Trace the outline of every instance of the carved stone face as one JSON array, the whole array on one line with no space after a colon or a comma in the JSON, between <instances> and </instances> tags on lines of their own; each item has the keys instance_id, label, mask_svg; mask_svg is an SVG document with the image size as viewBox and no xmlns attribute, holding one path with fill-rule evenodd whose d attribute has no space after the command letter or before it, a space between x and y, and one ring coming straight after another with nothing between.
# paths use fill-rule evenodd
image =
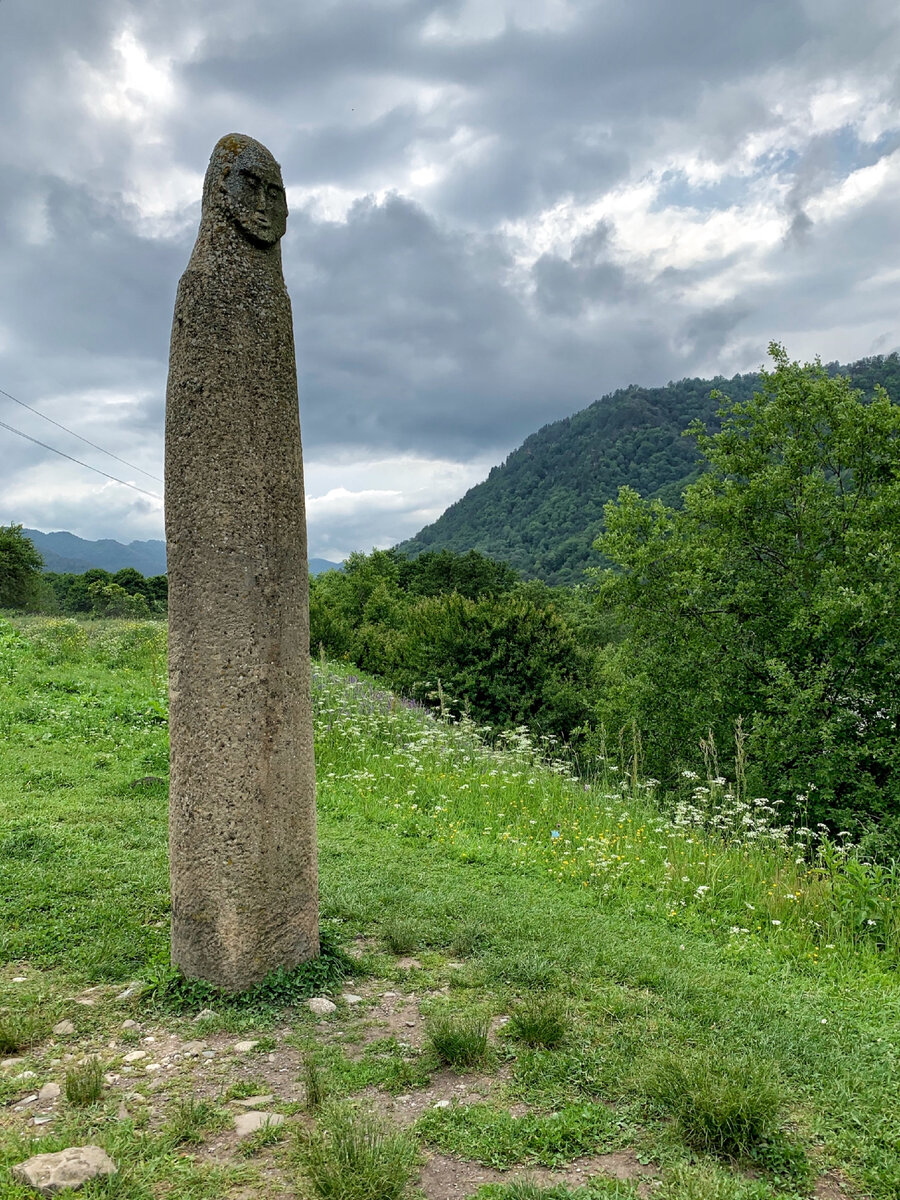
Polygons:
<instances>
[{"instance_id":1,"label":"carved stone face","mask_svg":"<svg viewBox=\"0 0 900 1200\"><path fill-rule=\"evenodd\" d=\"M258 144L250 143L235 158L221 184L224 205L228 214L242 232L253 242L262 246L270 246L279 241L285 233L288 211L285 192L278 164L266 154L260 154Z\"/></svg>"}]
</instances>

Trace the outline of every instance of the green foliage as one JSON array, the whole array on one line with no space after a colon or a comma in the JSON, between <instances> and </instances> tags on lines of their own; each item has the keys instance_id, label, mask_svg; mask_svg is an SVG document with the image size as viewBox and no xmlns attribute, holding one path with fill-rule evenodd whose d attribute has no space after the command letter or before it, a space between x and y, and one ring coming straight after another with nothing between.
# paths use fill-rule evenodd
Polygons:
<instances>
[{"instance_id":1,"label":"green foliage","mask_svg":"<svg viewBox=\"0 0 900 1200\"><path fill-rule=\"evenodd\" d=\"M546 426L532 435L483 481L447 509L437 521L397 548L409 556L446 549L459 553L473 549L510 565L526 578L538 578L552 584L574 584L583 579L585 569L603 562L593 545L604 527L604 506L624 486L678 508L683 489L699 476L696 447L680 435L693 418L715 427L717 403L709 394L717 387L736 401L747 401L760 385L760 375L748 374L727 379L684 379L659 388L628 387L615 391L569 417ZM827 373L845 372L869 396L879 384L900 397L900 357L893 355L864 359L845 368L829 363Z\"/></svg>"},{"instance_id":2,"label":"green foliage","mask_svg":"<svg viewBox=\"0 0 900 1200\"><path fill-rule=\"evenodd\" d=\"M742 717L749 728L750 789L789 805L798 804L812 817L859 829L868 819L896 813L900 788L900 747L895 734L900 708L896 663L900 654L900 559L894 542L900 523L900 408L879 389L871 401L817 364L800 366L773 344L774 371L762 373L762 390L745 403L722 400L720 432L709 434L697 422L690 428L709 467L685 492L683 510L676 511L625 488L607 510L607 530L596 544L618 567L605 573L600 594L617 605L631 628L625 644L607 654L601 712L613 723L636 718L644 736L648 770L663 780L673 780L677 766L710 730L720 748L732 744L736 719Z\"/></svg>"},{"instance_id":3,"label":"green foliage","mask_svg":"<svg viewBox=\"0 0 900 1200\"><path fill-rule=\"evenodd\" d=\"M516 1118L506 1110L483 1104L453 1105L449 1108L427 1110L417 1124L417 1129L427 1142L449 1153L476 1160L491 1167L504 1168L520 1163L554 1166L617 1144L618 1134L616 1115L600 1104L581 1103L563 1105L550 1114L525 1114Z\"/></svg>"},{"instance_id":4,"label":"green foliage","mask_svg":"<svg viewBox=\"0 0 900 1200\"><path fill-rule=\"evenodd\" d=\"M100 1100L103 1090L103 1068L99 1059L92 1057L68 1069L65 1076L64 1093L67 1101L75 1106L84 1107L95 1104Z\"/></svg>"},{"instance_id":5,"label":"green foliage","mask_svg":"<svg viewBox=\"0 0 900 1200\"><path fill-rule=\"evenodd\" d=\"M173 1145L196 1145L202 1142L205 1132L226 1128L227 1117L209 1100L187 1097L175 1101L165 1128L165 1133Z\"/></svg>"},{"instance_id":6,"label":"green foliage","mask_svg":"<svg viewBox=\"0 0 900 1200\"><path fill-rule=\"evenodd\" d=\"M646 1090L677 1122L687 1144L699 1150L738 1157L746 1157L772 1139L778 1131L778 1119L781 1102L780 1092L768 1073L752 1060L730 1059L715 1062L696 1056L661 1054L648 1073L645 1082Z\"/></svg>"},{"instance_id":7,"label":"green foliage","mask_svg":"<svg viewBox=\"0 0 900 1200\"><path fill-rule=\"evenodd\" d=\"M331 989L350 976L360 972L359 963L349 957L325 930L320 935L320 955L289 970L280 967L270 973L259 983L241 993L232 993L200 980L186 978L178 968L166 965L157 968L144 993L145 999L168 1011L183 1012L210 1007L240 1011L264 1011L296 1006L309 998Z\"/></svg>"},{"instance_id":8,"label":"green foliage","mask_svg":"<svg viewBox=\"0 0 900 1200\"><path fill-rule=\"evenodd\" d=\"M771 1192L765 1185L749 1180L737 1178L733 1173L713 1163L697 1164L678 1164L670 1172L661 1191L654 1193L662 1200L770 1200Z\"/></svg>"},{"instance_id":9,"label":"green foliage","mask_svg":"<svg viewBox=\"0 0 900 1200\"><path fill-rule=\"evenodd\" d=\"M565 1040L569 1025L567 1014L557 997L539 995L530 997L516 1006L512 1011L508 1027L512 1035L529 1047L555 1048Z\"/></svg>"},{"instance_id":10,"label":"green foliage","mask_svg":"<svg viewBox=\"0 0 900 1200\"><path fill-rule=\"evenodd\" d=\"M43 560L30 539L23 534L21 525L11 524L6 526L0 526L0 608L30 609L36 606L39 593L39 583Z\"/></svg>"},{"instance_id":11,"label":"green foliage","mask_svg":"<svg viewBox=\"0 0 900 1200\"><path fill-rule=\"evenodd\" d=\"M319 1109L324 1103L328 1096L327 1074L314 1052L310 1051L304 1055L301 1067L301 1079L304 1085L306 1106L309 1111L313 1112Z\"/></svg>"},{"instance_id":12,"label":"green foliage","mask_svg":"<svg viewBox=\"0 0 900 1200\"><path fill-rule=\"evenodd\" d=\"M392 916L382 928L382 937L386 946L391 953L399 955L410 954L418 948L421 938L421 928L417 922L404 917Z\"/></svg>"},{"instance_id":13,"label":"green foliage","mask_svg":"<svg viewBox=\"0 0 900 1200\"><path fill-rule=\"evenodd\" d=\"M343 572L328 572L312 580L310 606L311 646L385 677L391 686L446 715L466 713L473 719L501 729L526 723L542 733L568 737L589 715L588 660L548 588L520 585L510 568L478 554L429 553L409 562L393 552L373 551L371 555L352 554Z\"/></svg>"},{"instance_id":14,"label":"green foliage","mask_svg":"<svg viewBox=\"0 0 900 1200\"><path fill-rule=\"evenodd\" d=\"M125 588L114 582L105 583L97 581L89 586L88 590L92 603L92 615L100 617L123 618L143 620L149 618L150 610L145 597L139 593L129 594Z\"/></svg>"},{"instance_id":15,"label":"green foliage","mask_svg":"<svg viewBox=\"0 0 900 1200\"><path fill-rule=\"evenodd\" d=\"M457 1070L467 1070L485 1062L488 1056L488 1042L489 1022L481 1016L448 1012L437 1014L429 1020L427 1026L428 1041L439 1061Z\"/></svg>"},{"instance_id":16,"label":"green foliage","mask_svg":"<svg viewBox=\"0 0 900 1200\"><path fill-rule=\"evenodd\" d=\"M35 1013L18 1010L1 1010L0 1015L0 1054L15 1054L30 1047L46 1033L47 1026Z\"/></svg>"},{"instance_id":17,"label":"green foliage","mask_svg":"<svg viewBox=\"0 0 900 1200\"><path fill-rule=\"evenodd\" d=\"M301 1146L301 1162L314 1193L321 1200L400 1200L405 1194L418 1159L418 1152L414 1139L406 1132L393 1131L375 1116L358 1111L344 1104L324 1111L319 1130L309 1135Z\"/></svg>"},{"instance_id":18,"label":"green foliage","mask_svg":"<svg viewBox=\"0 0 900 1200\"><path fill-rule=\"evenodd\" d=\"M86 615L140 619L165 616L168 596L168 581L165 575L144 578L135 568L125 568L113 573L97 567L80 574L47 572L41 576L41 610L48 612L77 616Z\"/></svg>"}]
</instances>

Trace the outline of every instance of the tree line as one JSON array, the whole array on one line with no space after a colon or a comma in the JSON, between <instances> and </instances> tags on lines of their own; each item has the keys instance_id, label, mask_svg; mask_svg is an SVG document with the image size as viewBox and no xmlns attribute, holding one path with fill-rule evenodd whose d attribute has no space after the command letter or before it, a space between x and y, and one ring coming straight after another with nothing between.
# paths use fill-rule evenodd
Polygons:
<instances>
[{"instance_id":1,"label":"tree line","mask_svg":"<svg viewBox=\"0 0 900 1200\"><path fill-rule=\"evenodd\" d=\"M167 611L168 583L166 574L146 578L134 568L128 567L113 573L100 568L92 568L82 574L43 572L43 558L19 525L0 526L0 607L60 615L128 618L133 619L165 618Z\"/></svg>"}]
</instances>

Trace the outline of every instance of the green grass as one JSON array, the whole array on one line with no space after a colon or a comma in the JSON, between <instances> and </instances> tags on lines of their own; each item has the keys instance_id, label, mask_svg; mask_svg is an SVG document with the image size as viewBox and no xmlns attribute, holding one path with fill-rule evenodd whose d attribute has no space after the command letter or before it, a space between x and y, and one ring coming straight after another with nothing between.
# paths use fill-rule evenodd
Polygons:
<instances>
[{"instance_id":1,"label":"green grass","mask_svg":"<svg viewBox=\"0 0 900 1200\"><path fill-rule=\"evenodd\" d=\"M101 1099L103 1092L103 1067L98 1059L91 1058L66 1070L64 1091L66 1100L72 1105L84 1107L96 1104Z\"/></svg>"},{"instance_id":2,"label":"green grass","mask_svg":"<svg viewBox=\"0 0 900 1200\"><path fill-rule=\"evenodd\" d=\"M346 1106L336 1106L323 1113L319 1129L306 1139L301 1150L301 1163L314 1193L321 1200L399 1200L405 1194L418 1158L417 1144L408 1133L394 1131L373 1116Z\"/></svg>"},{"instance_id":3,"label":"green grass","mask_svg":"<svg viewBox=\"0 0 900 1200\"><path fill-rule=\"evenodd\" d=\"M489 1163L566 1162L572 1155L628 1145L660 1164L664 1200L779 1200L804 1194L803 1162L840 1169L860 1196L891 1200L900 1193L900 1113L895 1099L900 1022L895 881L845 857L806 862L777 839L748 844L707 833L689 813L681 825L665 816L650 788L617 785L611 767L590 787L540 765L525 744L489 753L471 729L443 726L348 673L317 666L316 705L320 861L324 932L337 960L354 936L383 937L385 912L415 928L424 991L449 987L429 1011L513 1013L537 992L568 1014L565 1040L552 1050L503 1036L504 1083L484 1103L424 1112L417 1135L435 1146ZM204 1004L169 968L166 840L167 750L164 696L164 630L158 624L33 622L0 625L0 951L0 1014L43 1031L72 1012L63 1002L85 986L141 978L156 988L128 1010L171 1019ZM221 1197L253 1164L214 1168L184 1159L164 1133L136 1135L130 1122L99 1122L93 1108L70 1108L52 1134L23 1142L10 1133L0 1138L0 1165L94 1137L123 1163L119 1196L144 1200L162 1185L187 1200ZM755 1078L778 1080L780 1106L753 1136L731 1144L759 1179L735 1174L729 1162L706 1160L680 1100L666 1101L651 1077L664 1052L685 1063L750 1063ZM406 1092L428 1081L428 1057L395 1042L359 1050L319 1047L330 1097L353 1096L371 1087ZM281 1008L296 1011L297 1037L310 1037L301 1001L314 981L282 979L247 1009L216 1002L210 1029L254 1030ZM703 1130L728 1125L727 1096L697 1093L695 1072L684 1087ZM101 1036L100 1010L77 1009L78 1038ZM0 1098L13 1098L22 1086L0 1077ZM19 1200L22 1191L0 1180L0 1200ZM524 1116L509 1116L512 1101L529 1106ZM26 1035L18 1052L35 1053Z\"/></svg>"},{"instance_id":4,"label":"green grass","mask_svg":"<svg viewBox=\"0 0 900 1200\"><path fill-rule=\"evenodd\" d=\"M568 1031L568 1021L565 1009L556 996L532 996L514 1007L508 1025L509 1032L527 1046L551 1049L562 1044Z\"/></svg>"},{"instance_id":5,"label":"green grass","mask_svg":"<svg viewBox=\"0 0 900 1200\"><path fill-rule=\"evenodd\" d=\"M429 1020L427 1030L429 1044L440 1062L457 1070L464 1071L486 1063L489 1052L488 1041L489 1023L487 1019L476 1014L447 1012L436 1014Z\"/></svg>"}]
</instances>

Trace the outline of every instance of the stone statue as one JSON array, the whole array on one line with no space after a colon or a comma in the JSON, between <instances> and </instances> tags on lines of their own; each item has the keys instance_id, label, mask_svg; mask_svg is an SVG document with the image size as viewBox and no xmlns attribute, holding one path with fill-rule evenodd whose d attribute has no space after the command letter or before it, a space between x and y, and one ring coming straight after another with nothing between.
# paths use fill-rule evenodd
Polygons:
<instances>
[{"instance_id":1,"label":"stone statue","mask_svg":"<svg viewBox=\"0 0 900 1200\"><path fill-rule=\"evenodd\" d=\"M166 419L166 529L168 546L171 773L170 814L172 961L188 975L236 991L248 988L276 967L290 968L319 953L313 741L310 700L307 551L300 429L290 301L283 280L280 245L288 213L280 168L266 148L247 136L231 134L217 142L206 174L198 239L177 291L171 342Z\"/></svg>"}]
</instances>

